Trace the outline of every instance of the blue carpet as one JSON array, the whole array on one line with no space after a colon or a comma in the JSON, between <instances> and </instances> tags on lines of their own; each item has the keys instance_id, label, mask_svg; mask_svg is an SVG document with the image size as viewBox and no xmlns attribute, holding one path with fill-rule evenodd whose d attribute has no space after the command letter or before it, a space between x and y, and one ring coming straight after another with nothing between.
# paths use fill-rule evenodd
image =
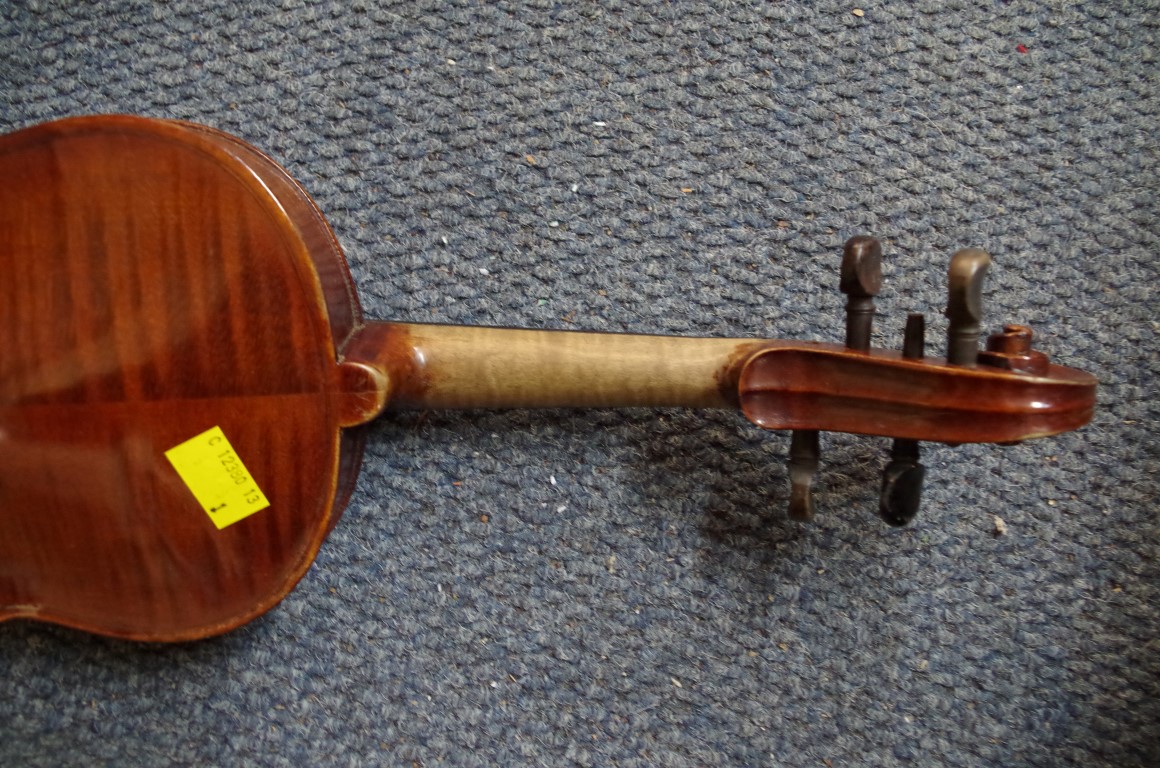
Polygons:
<instances>
[{"instance_id":1,"label":"blue carpet","mask_svg":"<svg viewBox=\"0 0 1160 768\"><path fill-rule=\"evenodd\" d=\"M939 338L946 258L967 244L991 251L996 263L987 290L987 323L1029 322L1054 360L1097 373L1102 385L1096 421L1080 432L1016 447L931 447L925 508L912 528L888 529L874 515L883 441L827 434L815 524L785 521L787 435L757 431L736 413L670 411L424 414L386 417L373 428L358 492L310 574L282 606L219 640L159 649L38 625L0 624L0 766L322 765L837 766L1160 766L1160 586L1158 582L1157 285L1160 280L1158 2L1054 3L1016 2L806 3L735 2L602 3L352 2L25 2L0 6L0 131L79 113L128 112L195 120L235 133L270 152L310 189L344 245L371 318L619 331L841 339L836 269L844 239L862 231L884 239L886 282L875 343L896 346L906 311L925 310Z\"/></svg>"}]
</instances>

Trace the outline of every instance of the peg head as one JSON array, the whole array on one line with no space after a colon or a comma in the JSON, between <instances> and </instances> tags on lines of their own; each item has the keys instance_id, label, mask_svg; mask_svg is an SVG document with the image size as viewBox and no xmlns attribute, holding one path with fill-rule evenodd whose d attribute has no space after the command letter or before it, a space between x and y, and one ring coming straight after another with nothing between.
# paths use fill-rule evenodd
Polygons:
<instances>
[{"instance_id":1,"label":"peg head","mask_svg":"<svg viewBox=\"0 0 1160 768\"><path fill-rule=\"evenodd\" d=\"M880 292L882 282L881 269L882 250L880 242L875 238L863 234L849 239L845 245L840 273L840 290L849 297L846 306L846 344L850 349L866 351L870 348L872 323L875 310L873 298Z\"/></svg>"},{"instance_id":2,"label":"peg head","mask_svg":"<svg viewBox=\"0 0 1160 768\"><path fill-rule=\"evenodd\" d=\"M922 489L925 476L925 466L919 462L919 449L917 441L903 440L896 440L892 452L892 459L884 471L880 496L879 513L883 520L894 526L908 525L916 516L921 504Z\"/></svg>"},{"instance_id":3,"label":"peg head","mask_svg":"<svg viewBox=\"0 0 1160 768\"><path fill-rule=\"evenodd\" d=\"M880 292L882 284L881 264L882 260L882 247L878 239L867 235L856 235L847 241L844 248L840 274L840 291L852 298L867 298L875 296Z\"/></svg>"},{"instance_id":4,"label":"peg head","mask_svg":"<svg viewBox=\"0 0 1160 768\"><path fill-rule=\"evenodd\" d=\"M813 482L819 466L820 446L819 432L815 430L796 430L792 432L788 468L791 485L791 493L788 511L790 519L805 521L813 519L815 512L812 490Z\"/></svg>"},{"instance_id":5,"label":"peg head","mask_svg":"<svg viewBox=\"0 0 1160 768\"><path fill-rule=\"evenodd\" d=\"M948 340L947 359L951 364L973 366L977 358L982 316L982 290L986 274L991 265L991 257L984 251L974 248L961 249L953 255L948 272L948 305L945 313L948 320Z\"/></svg>"}]
</instances>

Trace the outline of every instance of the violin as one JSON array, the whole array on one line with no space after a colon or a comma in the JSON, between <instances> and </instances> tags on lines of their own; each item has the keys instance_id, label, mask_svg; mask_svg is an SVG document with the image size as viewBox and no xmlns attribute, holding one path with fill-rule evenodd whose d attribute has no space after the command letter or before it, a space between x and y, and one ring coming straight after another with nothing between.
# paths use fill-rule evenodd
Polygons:
<instances>
[{"instance_id":1,"label":"violin","mask_svg":"<svg viewBox=\"0 0 1160 768\"><path fill-rule=\"evenodd\" d=\"M789 514L804 521L813 515L812 487L821 430L893 437L878 509L889 524L906 524L918 511L924 477L919 441L1007 444L1076 430L1092 418L1097 381L1087 373L1050 363L1025 326L1009 325L981 342L982 289L990 257L980 249L962 249L950 261L947 354L927 355L922 315L910 316L901 350L876 349L870 343L875 296L881 287L881 243L868 236L854 237L845 245L838 282L847 296L845 345L776 339L704 338L465 327L366 320L337 238L306 191L270 157L240 139L197 124L129 116L91 116L51 122L0 137L0 619L38 619L109 636L148 641L183 641L224 633L272 609L303 577L347 502L358 472L366 433L358 427L393 409L611 407L732 408L763 429L791 431Z\"/></svg>"}]
</instances>

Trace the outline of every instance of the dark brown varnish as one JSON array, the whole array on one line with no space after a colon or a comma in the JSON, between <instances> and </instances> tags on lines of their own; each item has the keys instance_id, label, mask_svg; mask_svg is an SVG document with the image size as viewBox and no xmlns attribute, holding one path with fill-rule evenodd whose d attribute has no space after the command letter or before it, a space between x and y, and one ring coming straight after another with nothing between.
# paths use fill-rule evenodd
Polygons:
<instances>
[{"instance_id":1,"label":"dark brown varnish","mask_svg":"<svg viewBox=\"0 0 1160 768\"><path fill-rule=\"evenodd\" d=\"M1090 420L1096 381L1089 375L1052 365L1035 374L987 365L958 369L934 358L916 360L804 342L549 332L364 321L342 252L325 220L300 186L270 158L238 139L202 126L125 116L66 119L0 137L0 619L30 618L131 639L175 641L220 634L261 614L281 600L305 573L350 495L362 454L361 425L388 408L615 406L739 407L759 426L799 430L824 429L953 442L1008 442L1075 429ZM167 461L165 451L214 426L222 428L272 506L218 531Z\"/></svg>"}]
</instances>

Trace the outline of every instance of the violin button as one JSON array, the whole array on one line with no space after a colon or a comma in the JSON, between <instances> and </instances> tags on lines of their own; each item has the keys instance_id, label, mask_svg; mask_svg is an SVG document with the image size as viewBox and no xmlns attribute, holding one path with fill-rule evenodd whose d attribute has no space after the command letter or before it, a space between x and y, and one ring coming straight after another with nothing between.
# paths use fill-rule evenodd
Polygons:
<instances>
[{"instance_id":1,"label":"violin button","mask_svg":"<svg viewBox=\"0 0 1160 768\"><path fill-rule=\"evenodd\" d=\"M1008 370L1036 375L1046 375L1050 366L1050 361L1047 355L1040 351L1033 349L1033 333L1030 327L1010 324L1003 327L1002 332L991 334L986 341L985 350L979 353L978 359L981 363Z\"/></svg>"}]
</instances>

